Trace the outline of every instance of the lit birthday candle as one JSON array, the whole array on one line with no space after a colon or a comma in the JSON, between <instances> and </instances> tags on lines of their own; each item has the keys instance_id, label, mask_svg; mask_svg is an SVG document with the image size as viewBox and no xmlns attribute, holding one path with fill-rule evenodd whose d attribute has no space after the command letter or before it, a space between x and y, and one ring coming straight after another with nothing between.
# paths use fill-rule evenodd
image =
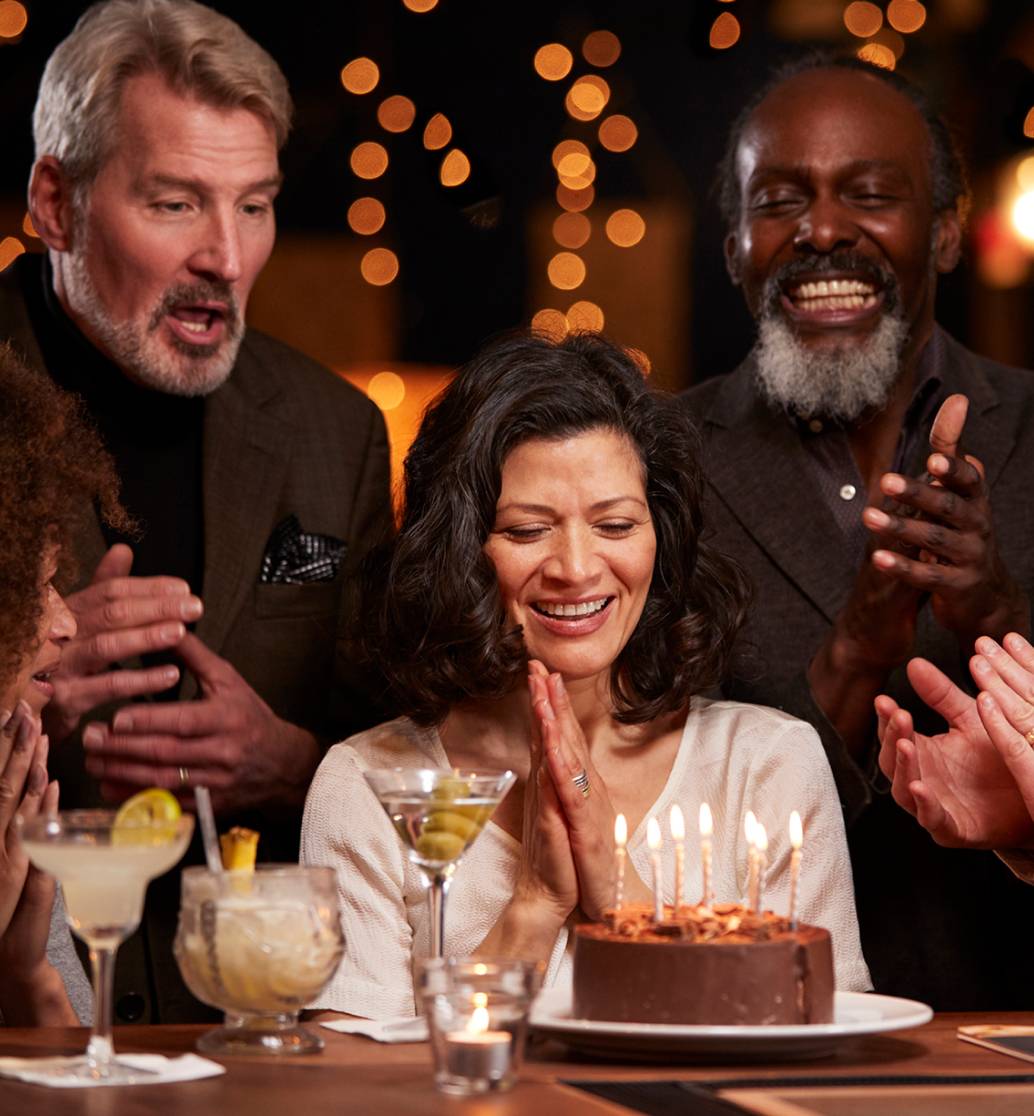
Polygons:
<instances>
[{"instance_id":1,"label":"lit birthday candle","mask_svg":"<svg viewBox=\"0 0 1034 1116\"><path fill-rule=\"evenodd\" d=\"M625 816L619 812L615 820L614 832L616 865L614 909L616 913L620 911L623 905L623 895L627 838L627 822Z\"/></svg>"},{"instance_id":2,"label":"lit birthday candle","mask_svg":"<svg viewBox=\"0 0 1034 1116\"><path fill-rule=\"evenodd\" d=\"M647 832L647 842L650 852L653 888L655 903L655 922L660 923L664 921L664 910L662 888L661 847L662 841L661 828L656 818L651 816L648 821Z\"/></svg>"},{"instance_id":3,"label":"lit birthday candle","mask_svg":"<svg viewBox=\"0 0 1034 1116\"><path fill-rule=\"evenodd\" d=\"M755 904L757 884L758 856L755 841L755 833L757 825L757 821L753 811L747 810L744 821L744 833L747 843L748 867L747 904L748 908L756 909Z\"/></svg>"},{"instance_id":4,"label":"lit birthday candle","mask_svg":"<svg viewBox=\"0 0 1034 1116\"><path fill-rule=\"evenodd\" d=\"M790 861L790 889L789 920L791 929L796 931L798 920L798 892L803 840L803 829L800 814L796 810L791 813L789 821L789 836L792 849Z\"/></svg>"},{"instance_id":5,"label":"lit birthday candle","mask_svg":"<svg viewBox=\"0 0 1034 1116\"><path fill-rule=\"evenodd\" d=\"M712 872L712 846L713 820L710 806L706 802L701 804L699 812L699 825L703 884L702 897L702 903L708 907L712 907L714 902Z\"/></svg>"},{"instance_id":6,"label":"lit birthday candle","mask_svg":"<svg viewBox=\"0 0 1034 1116\"><path fill-rule=\"evenodd\" d=\"M767 832L763 824L757 823L754 834L754 841L757 854L756 893L752 905L759 914L763 907L763 895L765 874L767 867L767 857L768 843Z\"/></svg>"},{"instance_id":7,"label":"lit birthday candle","mask_svg":"<svg viewBox=\"0 0 1034 1116\"><path fill-rule=\"evenodd\" d=\"M674 909L676 917L682 904L684 889L685 845L685 826L683 814L678 804L673 804L670 813L670 832L675 845L675 876Z\"/></svg>"}]
</instances>

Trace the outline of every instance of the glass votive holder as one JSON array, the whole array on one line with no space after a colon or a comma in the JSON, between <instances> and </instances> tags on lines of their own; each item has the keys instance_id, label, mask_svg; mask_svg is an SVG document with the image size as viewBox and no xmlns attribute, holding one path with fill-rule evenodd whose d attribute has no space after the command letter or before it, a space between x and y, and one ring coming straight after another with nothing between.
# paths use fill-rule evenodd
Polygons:
<instances>
[{"instance_id":1,"label":"glass votive holder","mask_svg":"<svg viewBox=\"0 0 1034 1116\"><path fill-rule=\"evenodd\" d=\"M462 1097L509 1089L516 1080L523 1059L530 1005L541 984L544 968L541 962L508 959L472 958L437 958L424 961L420 975L420 987L434 1061L436 1087L442 1092Z\"/></svg>"}]
</instances>

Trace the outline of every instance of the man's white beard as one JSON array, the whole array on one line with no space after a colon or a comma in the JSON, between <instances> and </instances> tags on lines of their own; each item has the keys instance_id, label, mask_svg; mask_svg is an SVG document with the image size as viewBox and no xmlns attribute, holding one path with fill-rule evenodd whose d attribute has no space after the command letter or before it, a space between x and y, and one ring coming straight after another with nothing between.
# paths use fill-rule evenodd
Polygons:
<instances>
[{"instance_id":1,"label":"man's white beard","mask_svg":"<svg viewBox=\"0 0 1034 1116\"><path fill-rule=\"evenodd\" d=\"M243 333L236 310L227 317L225 338L219 345L199 346L173 340L170 346L158 335L164 318L163 304L157 305L148 323L132 321L117 323L112 320L99 295L86 264L86 251L74 250L66 255L64 276L66 293L72 310L86 324L92 339L132 380L163 393L187 397L204 396L214 391L227 380L235 364ZM199 282L194 296L202 299L209 296L205 283Z\"/></svg>"},{"instance_id":2,"label":"man's white beard","mask_svg":"<svg viewBox=\"0 0 1034 1116\"><path fill-rule=\"evenodd\" d=\"M754 351L757 381L763 395L770 403L802 416L820 416L846 423L854 422L868 410L879 410L887 403L892 388L900 373L902 353L908 337L908 324L898 312L885 312L867 341L815 352L802 343L791 327L777 310L768 310L760 320L758 338Z\"/></svg>"}]
</instances>

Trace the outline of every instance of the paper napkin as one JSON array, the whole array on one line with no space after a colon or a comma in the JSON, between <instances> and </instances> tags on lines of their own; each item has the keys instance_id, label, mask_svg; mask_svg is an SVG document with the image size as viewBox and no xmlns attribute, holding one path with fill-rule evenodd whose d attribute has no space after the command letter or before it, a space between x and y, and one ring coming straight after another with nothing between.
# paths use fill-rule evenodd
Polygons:
<instances>
[{"instance_id":1,"label":"paper napkin","mask_svg":"<svg viewBox=\"0 0 1034 1116\"><path fill-rule=\"evenodd\" d=\"M150 1085L194 1080L224 1074L227 1070L221 1065L193 1054L187 1054L171 1058L160 1055L140 1054L119 1054L116 1059L118 1063L140 1071L139 1080L129 1083ZM109 1082L101 1079L90 1081L48 1076L40 1071L70 1065L81 1060L81 1055L72 1056L32 1058L0 1057L0 1076L7 1077L29 1083L60 1088L82 1088L128 1084L122 1081Z\"/></svg>"},{"instance_id":2,"label":"paper napkin","mask_svg":"<svg viewBox=\"0 0 1034 1116\"><path fill-rule=\"evenodd\" d=\"M340 1033L353 1034L360 1034L382 1043L406 1043L423 1042L428 1039L428 1035L426 1019L422 1017L407 1017L402 1019L386 1020L346 1019L322 1021L321 1026Z\"/></svg>"}]
</instances>

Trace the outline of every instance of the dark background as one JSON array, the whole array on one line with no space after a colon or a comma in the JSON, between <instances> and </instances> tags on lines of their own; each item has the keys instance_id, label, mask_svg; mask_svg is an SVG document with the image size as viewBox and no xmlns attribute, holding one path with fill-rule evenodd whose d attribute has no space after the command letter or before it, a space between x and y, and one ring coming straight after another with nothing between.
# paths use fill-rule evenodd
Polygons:
<instances>
[{"instance_id":1,"label":"dark background","mask_svg":"<svg viewBox=\"0 0 1034 1116\"><path fill-rule=\"evenodd\" d=\"M348 235L345 210L357 193L347 154L363 138L387 143L392 161L388 175L361 190L383 198L390 214L386 240L406 262L397 284L394 358L448 366L464 359L484 336L527 320L535 308L528 293L527 222L532 209L550 199L556 182L548 156L558 140L573 132L563 107L565 83L544 82L532 69L533 52L545 42L562 41L575 52L587 32L606 27L622 39L622 56L604 75L614 90L608 110L630 114L641 130L637 146L624 156L599 152L601 196L674 202L692 214L691 252L674 274L637 276L640 282L686 283L689 326L682 367L668 371L680 383L732 368L750 345L752 327L721 265L721 224L709 191L734 111L773 65L804 47L860 45L842 26L819 39L786 31L786 15L802 5L772 0L518 3L505 0L442 0L431 13L413 14L398 0L289 0L264 3L218 0L212 6L241 23L283 66L296 102L295 130L282 157L287 181L277 208L281 233ZM977 227L1006 161L1034 148L1022 132L1025 115L1034 103L1034 83L1027 62L1034 56L1034 4L930 0L926 25L908 40L898 69L923 83L950 118L974 167ZM44 59L88 5L70 0L24 0L30 21L19 41L0 46L2 125L0 196L7 218L0 237L16 234L32 152L29 120ZM1029 273L1006 289L991 289L979 279L972 254L942 288L938 316L959 339L1005 360L1034 365ZM439 110L454 123L455 140L470 156L475 171L466 185L447 192L436 181L441 153L424 152L419 139L424 121ZM376 104L390 92L403 92L417 103L417 124L406 134L385 137L375 121ZM360 54L374 57L383 78L375 93L359 98L343 90L338 75L345 62ZM729 51L709 48L708 29L722 11L733 11L744 29L740 41ZM836 0L808 0L813 11L847 7ZM571 73L591 72L584 62Z\"/></svg>"}]
</instances>

